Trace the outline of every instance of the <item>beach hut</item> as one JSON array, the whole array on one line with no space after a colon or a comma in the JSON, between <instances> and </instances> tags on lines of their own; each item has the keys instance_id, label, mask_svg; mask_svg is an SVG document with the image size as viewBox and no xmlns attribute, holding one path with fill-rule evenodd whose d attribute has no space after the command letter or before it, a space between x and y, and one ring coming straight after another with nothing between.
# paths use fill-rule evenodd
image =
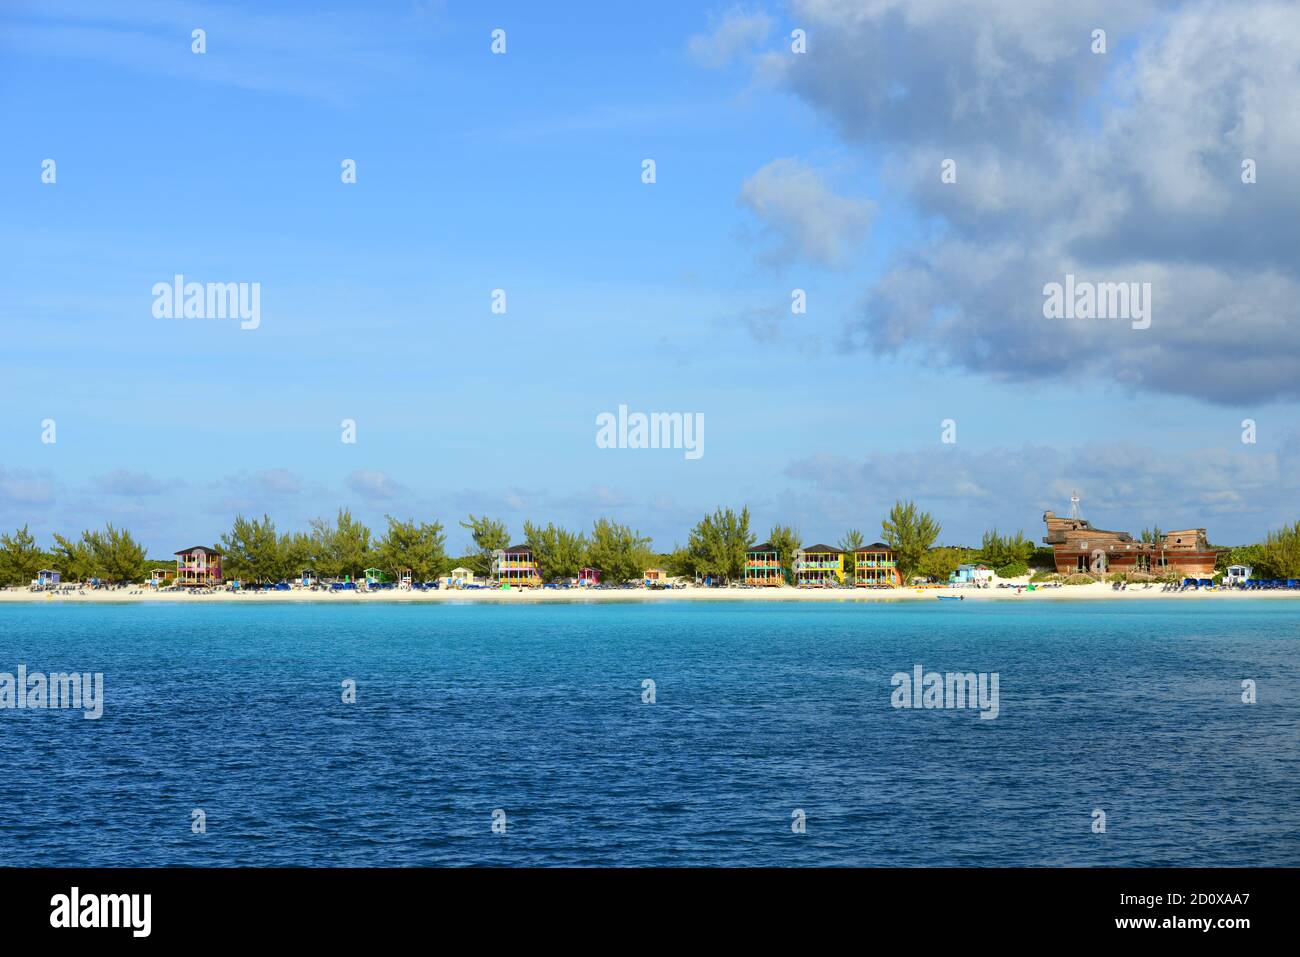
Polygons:
<instances>
[{"instance_id":1,"label":"beach hut","mask_svg":"<svg viewBox=\"0 0 1300 957\"><path fill-rule=\"evenodd\" d=\"M667 574L663 569L655 568L648 568L643 573L643 586L648 587L657 588L666 585Z\"/></svg>"},{"instance_id":2,"label":"beach hut","mask_svg":"<svg viewBox=\"0 0 1300 957\"><path fill-rule=\"evenodd\" d=\"M950 581L955 584L968 584L981 585L987 583L991 578L994 572L985 565L973 564L961 564L953 574Z\"/></svg>"},{"instance_id":3,"label":"beach hut","mask_svg":"<svg viewBox=\"0 0 1300 957\"><path fill-rule=\"evenodd\" d=\"M886 543L877 542L854 551L854 584L858 587L901 587L903 583L897 567L897 552Z\"/></svg>"},{"instance_id":4,"label":"beach hut","mask_svg":"<svg viewBox=\"0 0 1300 957\"><path fill-rule=\"evenodd\" d=\"M388 578L383 570L371 567L364 570L363 572L367 586L371 586L387 582Z\"/></svg>"},{"instance_id":5,"label":"beach hut","mask_svg":"<svg viewBox=\"0 0 1300 957\"><path fill-rule=\"evenodd\" d=\"M161 587L166 584L174 578L175 574L174 570L165 568L154 568L150 574L150 584L154 587Z\"/></svg>"},{"instance_id":6,"label":"beach hut","mask_svg":"<svg viewBox=\"0 0 1300 957\"><path fill-rule=\"evenodd\" d=\"M745 585L764 586L779 586L785 583L784 571L781 564L778 551L769 541L746 549L746 556L744 570L744 581Z\"/></svg>"},{"instance_id":7,"label":"beach hut","mask_svg":"<svg viewBox=\"0 0 1300 957\"><path fill-rule=\"evenodd\" d=\"M1250 566L1237 564L1228 566L1225 575L1225 584L1232 585L1243 585L1247 580L1251 579L1254 569Z\"/></svg>"},{"instance_id":8,"label":"beach hut","mask_svg":"<svg viewBox=\"0 0 1300 957\"><path fill-rule=\"evenodd\" d=\"M301 587L308 588L315 586L319 581L319 577L316 570L306 569L301 571L300 576L300 581Z\"/></svg>"},{"instance_id":9,"label":"beach hut","mask_svg":"<svg viewBox=\"0 0 1300 957\"><path fill-rule=\"evenodd\" d=\"M457 588L476 583L476 577L473 571L465 567L458 567L445 574L439 579L442 587L447 588Z\"/></svg>"},{"instance_id":10,"label":"beach hut","mask_svg":"<svg viewBox=\"0 0 1300 957\"><path fill-rule=\"evenodd\" d=\"M210 586L222 583L222 555L218 550L204 546L196 546L176 552L177 562L175 582L183 586Z\"/></svg>"},{"instance_id":11,"label":"beach hut","mask_svg":"<svg viewBox=\"0 0 1300 957\"><path fill-rule=\"evenodd\" d=\"M845 577L844 552L837 548L823 544L816 544L801 549L796 553L794 565L796 586L801 587L833 587L843 584Z\"/></svg>"},{"instance_id":12,"label":"beach hut","mask_svg":"<svg viewBox=\"0 0 1300 957\"><path fill-rule=\"evenodd\" d=\"M38 571L37 584L42 587L57 585L61 580L61 575L59 571L50 569L43 569Z\"/></svg>"},{"instance_id":13,"label":"beach hut","mask_svg":"<svg viewBox=\"0 0 1300 957\"><path fill-rule=\"evenodd\" d=\"M579 570L577 583L579 587L593 587L599 584L601 575L600 570L592 567L583 567Z\"/></svg>"},{"instance_id":14,"label":"beach hut","mask_svg":"<svg viewBox=\"0 0 1300 957\"><path fill-rule=\"evenodd\" d=\"M542 584L538 566L531 548L526 545L518 545L507 548L495 550L490 573L501 586L524 587L536 587Z\"/></svg>"}]
</instances>

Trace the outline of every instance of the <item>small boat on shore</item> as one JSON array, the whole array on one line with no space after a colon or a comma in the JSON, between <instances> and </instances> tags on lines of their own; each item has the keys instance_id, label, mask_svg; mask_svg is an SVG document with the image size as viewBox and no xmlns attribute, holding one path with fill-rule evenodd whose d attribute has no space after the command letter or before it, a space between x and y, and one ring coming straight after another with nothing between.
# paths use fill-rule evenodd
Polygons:
<instances>
[{"instance_id":1,"label":"small boat on shore","mask_svg":"<svg viewBox=\"0 0 1300 957\"><path fill-rule=\"evenodd\" d=\"M953 601L959 601L964 600L964 596L950 596L940 595L936 596L938 600Z\"/></svg>"}]
</instances>

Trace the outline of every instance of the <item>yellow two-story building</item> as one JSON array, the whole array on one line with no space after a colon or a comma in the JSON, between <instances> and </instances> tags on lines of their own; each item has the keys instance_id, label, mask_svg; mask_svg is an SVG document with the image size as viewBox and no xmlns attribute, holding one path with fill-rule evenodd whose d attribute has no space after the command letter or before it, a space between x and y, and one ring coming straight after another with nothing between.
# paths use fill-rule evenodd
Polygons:
<instances>
[{"instance_id":1,"label":"yellow two-story building","mask_svg":"<svg viewBox=\"0 0 1300 957\"><path fill-rule=\"evenodd\" d=\"M536 587L542 584L539 568L531 548L525 545L517 545L510 548L495 550L490 574L501 586L524 587Z\"/></svg>"}]
</instances>

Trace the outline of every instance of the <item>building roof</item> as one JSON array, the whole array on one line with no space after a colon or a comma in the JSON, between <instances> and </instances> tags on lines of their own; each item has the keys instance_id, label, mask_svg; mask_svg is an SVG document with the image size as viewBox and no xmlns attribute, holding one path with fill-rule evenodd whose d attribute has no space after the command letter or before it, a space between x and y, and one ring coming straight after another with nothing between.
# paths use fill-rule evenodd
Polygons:
<instances>
[{"instance_id":1,"label":"building roof","mask_svg":"<svg viewBox=\"0 0 1300 957\"><path fill-rule=\"evenodd\" d=\"M527 544L521 544L506 548L501 550L501 553L506 555L511 554L532 554L532 550Z\"/></svg>"},{"instance_id":2,"label":"building roof","mask_svg":"<svg viewBox=\"0 0 1300 957\"><path fill-rule=\"evenodd\" d=\"M779 550L769 542L764 542L764 543L751 546L746 549L746 553L765 552L773 552Z\"/></svg>"},{"instance_id":3,"label":"building roof","mask_svg":"<svg viewBox=\"0 0 1300 957\"><path fill-rule=\"evenodd\" d=\"M806 546L801 550L807 553L823 553L844 554L841 549L822 544L816 544L818 545Z\"/></svg>"},{"instance_id":4,"label":"building roof","mask_svg":"<svg viewBox=\"0 0 1300 957\"><path fill-rule=\"evenodd\" d=\"M199 545L176 552L175 555L185 555L197 552L202 552L207 554L220 556L222 553L216 549L206 546Z\"/></svg>"},{"instance_id":5,"label":"building roof","mask_svg":"<svg viewBox=\"0 0 1300 957\"><path fill-rule=\"evenodd\" d=\"M893 552L896 550L887 544L882 542L877 542L870 545L863 546L856 549L857 552Z\"/></svg>"}]
</instances>

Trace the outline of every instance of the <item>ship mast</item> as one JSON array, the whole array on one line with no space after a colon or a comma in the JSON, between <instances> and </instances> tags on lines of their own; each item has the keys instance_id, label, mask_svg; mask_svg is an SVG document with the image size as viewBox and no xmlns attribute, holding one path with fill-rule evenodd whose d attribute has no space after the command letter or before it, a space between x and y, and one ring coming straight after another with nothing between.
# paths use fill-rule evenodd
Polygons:
<instances>
[{"instance_id":1,"label":"ship mast","mask_svg":"<svg viewBox=\"0 0 1300 957\"><path fill-rule=\"evenodd\" d=\"M1077 494L1077 491L1072 492L1070 517L1073 519L1080 519L1081 517L1079 509L1080 498Z\"/></svg>"}]
</instances>

